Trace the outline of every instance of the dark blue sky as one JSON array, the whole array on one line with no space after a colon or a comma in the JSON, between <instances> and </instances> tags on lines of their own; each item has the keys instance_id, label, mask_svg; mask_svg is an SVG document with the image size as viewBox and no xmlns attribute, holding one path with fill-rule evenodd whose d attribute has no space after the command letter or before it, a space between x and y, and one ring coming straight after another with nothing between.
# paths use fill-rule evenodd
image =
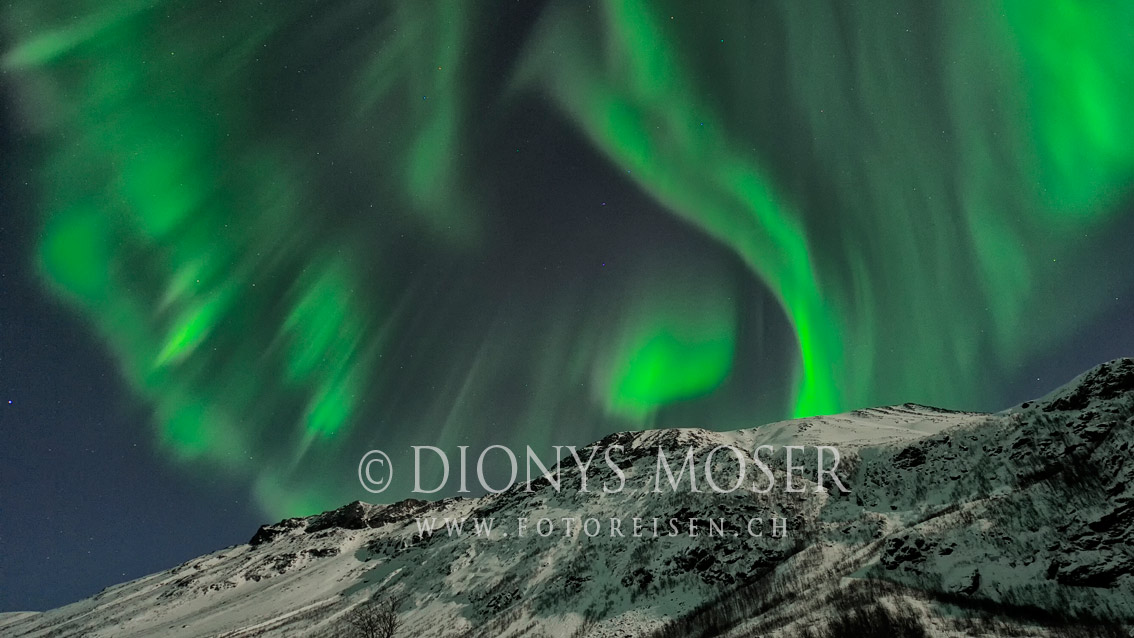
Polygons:
<instances>
[{"instance_id":1,"label":"dark blue sky","mask_svg":"<svg viewBox=\"0 0 1134 638\"><path fill-rule=\"evenodd\" d=\"M264 519L250 504L244 489L221 481L207 482L198 475L192 478L156 456L147 412L122 385L115 364L78 317L42 293L28 269L27 214L18 204L23 194L21 176L12 170L10 154L0 152L4 178L0 217L0 611L48 609L91 595L106 586L170 567L183 560L229 545L246 541Z\"/></svg>"}]
</instances>

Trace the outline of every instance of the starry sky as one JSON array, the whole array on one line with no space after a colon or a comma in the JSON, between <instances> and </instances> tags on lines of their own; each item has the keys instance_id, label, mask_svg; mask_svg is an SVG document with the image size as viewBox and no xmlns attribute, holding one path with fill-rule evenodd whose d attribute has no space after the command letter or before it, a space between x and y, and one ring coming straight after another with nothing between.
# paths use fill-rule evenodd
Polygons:
<instances>
[{"instance_id":1,"label":"starry sky","mask_svg":"<svg viewBox=\"0 0 1134 638\"><path fill-rule=\"evenodd\" d=\"M357 459L376 446L405 468L408 446L583 445L613 431L659 427L735 428L880 404L916 402L958 409L998 410L1044 393L1095 363L1134 352L1134 42L1134 5L1124 2L998 0L930 6L910 2L442 1L306 0L202 3L167 0L7 0L0 13L0 610L46 609L250 537L259 523L322 511L358 498L386 502L410 495L408 479L375 498L357 484Z\"/></svg>"}]
</instances>

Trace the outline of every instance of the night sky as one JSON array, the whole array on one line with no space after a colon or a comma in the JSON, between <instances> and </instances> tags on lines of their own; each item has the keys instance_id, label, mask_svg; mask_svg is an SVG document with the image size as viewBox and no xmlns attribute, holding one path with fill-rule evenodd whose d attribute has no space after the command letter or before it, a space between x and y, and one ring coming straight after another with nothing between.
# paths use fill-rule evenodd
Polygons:
<instances>
[{"instance_id":1,"label":"night sky","mask_svg":"<svg viewBox=\"0 0 1134 638\"><path fill-rule=\"evenodd\" d=\"M1045 393L1090 366L1134 351L1134 3L1008 0L923 6L899 2L498 2L10 0L0 9L0 611L50 608L250 537L259 523L322 511L356 499L387 502L410 495L407 475L379 498L361 490L355 472L362 453L379 446L403 469L409 445L581 446L613 431L659 427L735 428L874 405L915 402L957 409L998 410Z\"/></svg>"}]
</instances>

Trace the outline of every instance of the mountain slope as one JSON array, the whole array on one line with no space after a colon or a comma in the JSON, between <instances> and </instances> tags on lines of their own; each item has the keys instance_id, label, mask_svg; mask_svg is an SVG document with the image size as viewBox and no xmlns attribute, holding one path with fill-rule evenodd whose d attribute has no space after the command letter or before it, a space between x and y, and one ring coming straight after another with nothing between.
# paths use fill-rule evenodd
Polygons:
<instances>
[{"instance_id":1,"label":"mountain slope","mask_svg":"<svg viewBox=\"0 0 1134 638\"><path fill-rule=\"evenodd\" d=\"M484 498L411 501L385 506L356 503L320 515L263 526L250 541L103 591L94 597L43 614L0 616L3 636L344 636L347 613L376 593L402 599L400 636L736 636L861 635L866 624L889 635L1125 635L1116 623L1134 617L1134 464L1127 462L1134 436L1134 360L1122 359L1098 367L1046 396L998 414L959 413L909 404L785 422L734 432L663 430L611 435L596 445L624 447L619 463L627 478L623 491L604 494L601 485L617 483L619 477L597 457L583 493L575 463L565 462L560 492L544 479ZM711 449L727 445L750 451L761 445L837 445L843 457L837 474L851 491L815 490L817 453L809 446L794 480L804 493L784 493L786 459L780 454L764 457L776 475L776 485L768 494L711 492L700 474L699 489L654 492L658 446L669 452L676 471L684 449L692 448L699 467ZM468 519L461 535L421 534L420 520ZM738 471L736 458L720 450L712 461L722 487L730 486ZM495 521L492 533L478 535L471 530L475 521ZM772 538L773 517L786 521L786 537ZM542 517L556 526L546 537L536 530ZM642 518L644 534L633 537L632 518ZM527 518L527 534L518 536L519 518ZM708 519L721 520L721 535L708 526ZM679 521L677 535L668 535L670 518ZM654 518L661 520L661 534L652 535ZM598 533L589 536L588 519L596 521ZM748 534L756 518L761 537Z\"/></svg>"}]
</instances>

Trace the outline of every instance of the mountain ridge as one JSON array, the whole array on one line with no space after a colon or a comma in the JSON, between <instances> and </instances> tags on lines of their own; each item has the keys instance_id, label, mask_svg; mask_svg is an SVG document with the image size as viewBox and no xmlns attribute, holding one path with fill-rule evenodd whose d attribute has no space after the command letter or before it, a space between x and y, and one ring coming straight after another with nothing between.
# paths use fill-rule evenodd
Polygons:
<instances>
[{"instance_id":1,"label":"mountain ridge","mask_svg":"<svg viewBox=\"0 0 1134 638\"><path fill-rule=\"evenodd\" d=\"M628 477L641 480L652 472L650 449L692 445L701 456L715 446L836 445L844 454L842 472L852 491L816 491L805 477L806 494L651 493L639 480L619 494L556 492L545 479L481 497L373 505L359 501L319 514L261 526L247 544L219 550L162 572L108 588L93 597L43 614L0 616L0 634L15 636L329 636L341 634L350 611L377 593L403 598L404 636L756 636L835 635L845 618L890 618L935 636L993 635L1005 628L1035 636L1111 630L1134 617L1134 469L1123 462L1134 441L1134 360L1125 358L1098 365L1042 397L994 414L949 411L910 403L782 422L731 432L690 429L613 433L595 444L625 444ZM708 520L718 517L738 526L735 536L676 535L641 538L584 534L515 536L422 534L421 518L514 521L523 518ZM792 533L781 538L744 535L743 520L782 518ZM593 485L615 478L608 468L598 468ZM775 459L771 469L781 478L786 468Z\"/></svg>"}]
</instances>

